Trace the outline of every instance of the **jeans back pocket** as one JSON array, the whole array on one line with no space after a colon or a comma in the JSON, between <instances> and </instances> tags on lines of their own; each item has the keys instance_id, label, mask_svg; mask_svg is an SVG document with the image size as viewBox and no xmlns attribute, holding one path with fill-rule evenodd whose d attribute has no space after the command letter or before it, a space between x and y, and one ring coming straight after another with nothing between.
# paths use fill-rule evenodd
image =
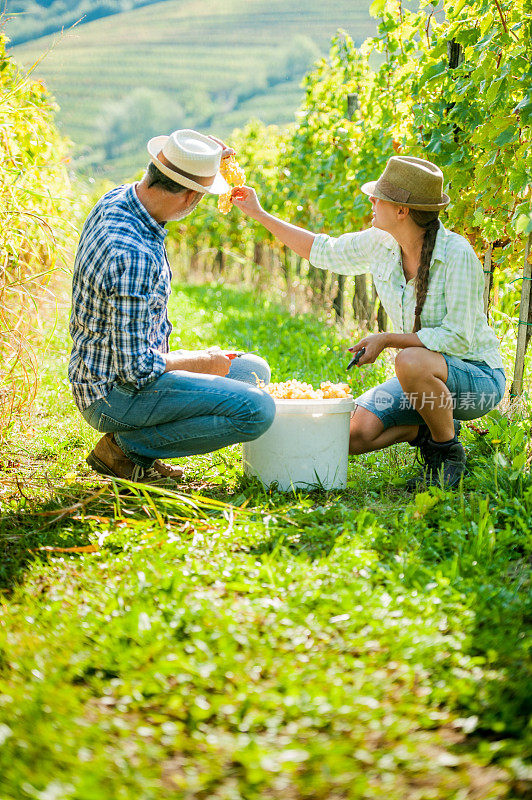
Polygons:
<instances>
[{"instance_id":1,"label":"jeans back pocket","mask_svg":"<svg viewBox=\"0 0 532 800\"><path fill-rule=\"evenodd\" d=\"M97 430L102 433L114 433L125 432L135 430L135 428L127 424L116 420L102 412L98 421L98 426Z\"/></svg>"}]
</instances>

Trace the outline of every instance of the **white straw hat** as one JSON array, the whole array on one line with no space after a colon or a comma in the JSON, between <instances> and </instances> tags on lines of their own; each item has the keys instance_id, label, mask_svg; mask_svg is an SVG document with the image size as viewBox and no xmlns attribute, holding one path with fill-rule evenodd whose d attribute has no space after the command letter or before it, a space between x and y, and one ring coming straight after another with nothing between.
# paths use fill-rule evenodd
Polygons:
<instances>
[{"instance_id":1,"label":"white straw hat","mask_svg":"<svg viewBox=\"0 0 532 800\"><path fill-rule=\"evenodd\" d=\"M230 191L232 189L219 172L222 152L222 146L209 137L190 129L180 129L168 135L155 136L148 142L147 147L151 160L162 173L181 185L199 192L217 195ZM212 178L211 182L205 185L196 181L197 177ZM161 153L169 164L163 163L160 159Z\"/></svg>"}]
</instances>

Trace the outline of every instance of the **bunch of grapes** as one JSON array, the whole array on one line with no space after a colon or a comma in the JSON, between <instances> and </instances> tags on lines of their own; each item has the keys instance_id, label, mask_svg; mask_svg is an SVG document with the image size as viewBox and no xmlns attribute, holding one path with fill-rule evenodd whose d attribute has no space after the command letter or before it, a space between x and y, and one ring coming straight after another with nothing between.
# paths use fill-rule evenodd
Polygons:
<instances>
[{"instance_id":1,"label":"bunch of grapes","mask_svg":"<svg viewBox=\"0 0 532 800\"><path fill-rule=\"evenodd\" d=\"M320 383L320 388L315 390L311 384L292 379L285 382L277 383L271 383L266 385L261 381L259 385L275 399L336 399L350 397L351 395L350 387L345 383L334 384L328 381Z\"/></svg>"},{"instance_id":2,"label":"bunch of grapes","mask_svg":"<svg viewBox=\"0 0 532 800\"><path fill-rule=\"evenodd\" d=\"M245 172L239 165L235 157L233 155L221 160L220 168L220 172L227 182L232 186L244 186L246 179ZM218 209L222 214L226 214L231 210L232 204L230 191L219 196L218 201Z\"/></svg>"},{"instance_id":3,"label":"bunch of grapes","mask_svg":"<svg viewBox=\"0 0 532 800\"><path fill-rule=\"evenodd\" d=\"M234 155L230 155L229 157L222 159L220 166L220 171L222 175L231 185L238 186L244 185L246 178L244 170L240 167Z\"/></svg>"},{"instance_id":4,"label":"bunch of grapes","mask_svg":"<svg viewBox=\"0 0 532 800\"><path fill-rule=\"evenodd\" d=\"M334 384L328 381L320 383L320 390L322 391L324 399L342 398L351 396L351 390L348 384L342 383Z\"/></svg>"},{"instance_id":5,"label":"bunch of grapes","mask_svg":"<svg viewBox=\"0 0 532 800\"><path fill-rule=\"evenodd\" d=\"M229 192L218 196L218 204L217 206L219 211L223 214L228 214L232 207L231 193Z\"/></svg>"}]
</instances>

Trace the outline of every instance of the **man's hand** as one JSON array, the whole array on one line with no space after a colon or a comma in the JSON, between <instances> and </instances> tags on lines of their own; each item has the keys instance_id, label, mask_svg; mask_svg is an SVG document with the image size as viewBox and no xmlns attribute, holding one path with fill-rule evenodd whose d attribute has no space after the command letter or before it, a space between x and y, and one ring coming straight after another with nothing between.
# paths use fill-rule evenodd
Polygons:
<instances>
[{"instance_id":1,"label":"man's hand","mask_svg":"<svg viewBox=\"0 0 532 800\"><path fill-rule=\"evenodd\" d=\"M192 371L202 372L202 373L218 375L223 377L226 376L229 371L231 364L231 360L221 351L206 351L198 355L198 369Z\"/></svg>"},{"instance_id":2,"label":"man's hand","mask_svg":"<svg viewBox=\"0 0 532 800\"><path fill-rule=\"evenodd\" d=\"M171 352L164 355L166 362L166 367L165 371L181 370L191 372L216 375L224 377L229 371L231 363L231 359L224 354L219 348L210 348L207 350L180 352Z\"/></svg>"},{"instance_id":3,"label":"man's hand","mask_svg":"<svg viewBox=\"0 0 532 800\"><path fill-rule=\"evenodd\" d=\"M241 187L234 187L231 193L231 198L234 205L249 216L256 219L260 215L263 210L254 189L247 186Z\"/></svg>"},{"instance_id":4,"label":"man's hand","mask_svg":"<svg viewBox=\"0 0 532 800\"><path fill-rule=\"evenodd\" d=\"M235 150L229 147L221 140L209 134L208 138L210 138L217 143L222 146L223 150L222 151L222 159L228 158L230 156L235 154Z\"/></svg>"},{"instance_id":5,"label":"man's hand","mask_svg":"<svg viewBox=\"0 0 532 800\"><path fill-rule=\"evenodd\" d=\"M365 337L349 348L349 351L354 354L363 348L365 348L365 353L363 354L358 362L358 366L374 363L382 351L388 346L387 333L383 333L375 334Z\"/></svg>"}]
</instances>

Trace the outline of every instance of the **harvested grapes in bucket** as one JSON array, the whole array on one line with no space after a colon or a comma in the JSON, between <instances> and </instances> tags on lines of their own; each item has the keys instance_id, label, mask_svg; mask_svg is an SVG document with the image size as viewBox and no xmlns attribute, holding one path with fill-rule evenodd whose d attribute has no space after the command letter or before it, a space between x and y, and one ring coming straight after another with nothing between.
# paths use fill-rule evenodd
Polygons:
<instances>
[{"instance_id":1,"label":"harvested grapes in bucket","mask_svg":"<svg viewBox=\"0 0 532 800\"><path fill-rule=\"evenodd\" d=\"M221 160L220 168L220 172L227 182L232 186L244 186L246 179L245 172L239 165L235 157L233 155ZM218 209L222 214L226 214L231 210L232 204L230 191L219 196L218 203Z\"/></svg>"},{"instance_id":2,"label":"harvested grapes in bucket","mask_svg":"<svg viewBox=\"0 0 532 800\"><path fill-rule=\"evenodd\" d=\"M265 385L263 382L259 382L259 387L265 390L275 399L283 400L288 399L339 399L351 397L351 390L348 384L342 383L332 383L328 381L321 383L319 389L314 389L312 385L295 379L292 379L287 381L279 383L272 383Z\"/></svg>"}]
</instances>

